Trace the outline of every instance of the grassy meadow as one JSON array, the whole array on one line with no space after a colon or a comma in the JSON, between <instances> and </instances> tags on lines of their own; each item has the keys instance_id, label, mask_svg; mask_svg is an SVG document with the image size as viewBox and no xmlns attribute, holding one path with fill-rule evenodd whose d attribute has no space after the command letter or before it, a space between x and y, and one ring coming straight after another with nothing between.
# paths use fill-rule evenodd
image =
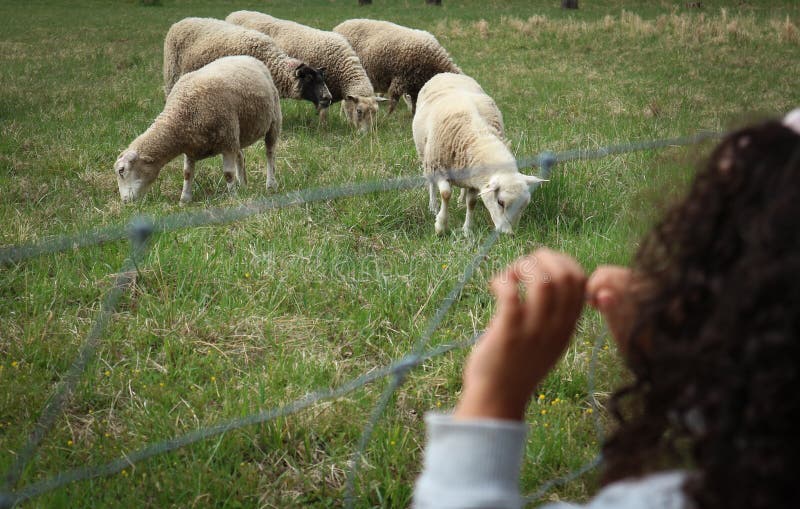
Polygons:
<instances>
[{"instance_id":1,"label":"grassy meadow","mask_svg":"<svg viewBox=\"0 0 800 509\"><path fill-rule=\"evenodd\" d=\"M442 7L429 7L421 0L379 0L360 8L356 0L234 1L188 0L62 1L0 2L0 247L125 223L138 215L159 216L235 205L266 196L263 143L246 150L249 185L233 195L226 193L220 156L198 163L192 204L179 207L182 159L170 162L142 202L122 206L112 166L117 156L162 109L162 42L169 25L187 16L224 17L233 10L252 9L326 29L354 16L384 19L433 32L465 72L476 78L502 109L511 148L517 156L693 134L700 129L718 130L800 106L800 6L791 0L726 2L709 0L696 9L684 1L585 0L578 11L561 11L558 0L444 0ZM182 230L155 235L78 386L13 490L48 478L63 470L108 462L161 440L288 403L318 389L335 387L408 354L491 230L489 214L478 204L473 237L461 235L464 209L451 204L450 232L437 238L427 206L427 192L422 188L290 207L231 224ZM134 465L114 475L68 485L21 504L27 507L342 507L348 468L362 431L388 380L383 379L340 398L274 421L229 432ZM589 271L602 263L627 263L656 215L682 190L711 143L562 163L533 197L514 235L500 238L430 340L429 348L462 340L485 327L494 305L485 285L495 270L541 245L571 253ZM130 248L126 241L42 256L0 268L0 470L4 475L24 445L52 391L74 361ZM278 192L421 174L411 135L411 114L403 104L391 117L381 110L377 131L360 136L344 123L337 104L321 127L310 103L285 100L277 163ZM425 411L450 408L458 398L465 348L429 360L409 374L375 428L356 480L356 507L407 507L422 457ZM530 432L522 483L525 493L594 459L599 446L586 387L593 345L602 328L596 313L585 312L576 339L529 411ZM595 393L601 405L624 374L613 347L600 350ZM591 473L549 491L543 500L585 500L597 488L597 474Z\"/></svg>"}]
</instances>

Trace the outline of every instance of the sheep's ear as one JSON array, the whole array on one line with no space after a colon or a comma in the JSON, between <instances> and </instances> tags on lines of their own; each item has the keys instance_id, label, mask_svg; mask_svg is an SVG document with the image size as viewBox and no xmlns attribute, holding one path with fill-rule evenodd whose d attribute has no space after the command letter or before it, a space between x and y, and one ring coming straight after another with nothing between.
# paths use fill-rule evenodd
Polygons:
<instances>
[{"instance_id":1,"label":"sheep's ear","mask_svg":"<svg viewBox=\"0 0 800 509\"><path fill-rule=\"evenodd\" d=\"M309 66L305 65L307 64L301 63L295 68L294 72L294 76L297 77L301 77L301 74L302 76L304 70Z\"/></svg>"},{"instance_id":2,"label":"sheep's ear","mask_svg":"<svg viewBox=\"0 0 800 509\"><path fill-rule=\"evenodd\" d=\"M498 191L500 187L499 183L493 178L492 178L486 186L479 192L479 196L483 196L487 194L493 193Z\"/></svg>"},{"instance_id":3,"label":"sheep's ear","mask_svg":"<svg viewBox=\"0 0 800 509\"><path fill-rule=\"evenodd\" d=\"M524 181L525 179L526 184L530 185L539 182L544 182L548 181L547 179L543 179L539 177L531 175L523 175Z\"/></svg>"},{"instance_id":4,"label":"sheep's ear","mask_svg":"<svg viewBox=\"0 0 800 509\"><path fill-rule=\"evenodd\" d=\"M347 101L354 102L354 103L358 102L358 98L356 96L352 95L347 95L346 98Z\"/></svg>"},{"instance_id":5,"label":"sheep's ear","mask_svg":"<svg viewBox=\"0 0 800 509\"><path fill-rule=\"evenodd\" d=\"M291 70L295 70L305 65L302 61L293 58L289 58L286 62L286 66Z\"/></svg>"},{"instance_id":6,"label":"sheep's ear","mask_svg":"<svg viewBox=\"0 0 800 509\"><path fill-rule=\"evenodd\" d=\"M389 100L386 97L376 96L375 97L376 101L379 103L384 102Z\"/></svg>"},{"instance_id":7,"label":"sheep's ear","mask_svg":"<svg viewBox=\"0 0 800 509\"><path fill-rule=\"evenodd\" d=\"M148 156L142 156L141 159L145 164L151 164L155 161L154 160L152 157Z\"/></svg>"},{"instance_id":8,"label":"sheep's ear","mask_svg":"<svg viewBox=\"0 0 800 509\"><path fill-rule=\"evenodd\" d=\"M326 67L320 67L316 69L321 73L324 73L326 71Z\"/></svg>"}]
</instances>

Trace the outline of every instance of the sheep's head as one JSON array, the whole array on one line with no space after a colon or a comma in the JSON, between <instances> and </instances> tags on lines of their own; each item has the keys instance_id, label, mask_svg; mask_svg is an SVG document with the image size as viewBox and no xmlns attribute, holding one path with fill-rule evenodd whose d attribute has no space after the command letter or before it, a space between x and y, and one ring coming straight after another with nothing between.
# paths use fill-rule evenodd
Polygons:
<instances>
[{"instance_id":1,"label":"sheep's head","mask_svg":"<svg viewBox=\"0 0 800 509\"><path fill-rule=\"evenodd\" d=\"M511 233L518 222L522 212L530 200L530 185L544 180L534 176L530 176L515 172L511 173L497 174L491 177L486 187L480 191L480 195L491 217L496 229L502 233Z\"/></svg>"},{"instance_id":2,"label":"sheep's head","mask_svg":"<svg viewBox=\"0 0 800 509\"><path fill-rule=\"evenodd\" d=\"M377 119L378 103L386 100L385 98L373 96L363 96L347 95L342 104L343 111L348 121L361 131L366 132L374 126Z\"/></svg>"},{"instance_id":3,"label":"sheep's head","mask_svg":"<svg viewBox=\"0 0 800 509\"><path fill-rule=\"evenodd\" d=\"M145 156L140 156L136 150L126 150L119 157L114 165L114 170L116 174L120 195L123 202L127 202L135 200L141 197L158 175L160 169L152 158Z\"/></svg>"},{"instance_id":4,"label":"sheep's head","mask_svg":"<svg viewBox=\"0 0 800 509\"><path fill-rule=\"evenodd\" d=\"M332 101L332 96L324 80L325 67L314 68L297 60L292 74L295 78L300 91L300 96L304 99L313 102L317 109L320 110L329 107Z\"/></svg>"}]
</instances>

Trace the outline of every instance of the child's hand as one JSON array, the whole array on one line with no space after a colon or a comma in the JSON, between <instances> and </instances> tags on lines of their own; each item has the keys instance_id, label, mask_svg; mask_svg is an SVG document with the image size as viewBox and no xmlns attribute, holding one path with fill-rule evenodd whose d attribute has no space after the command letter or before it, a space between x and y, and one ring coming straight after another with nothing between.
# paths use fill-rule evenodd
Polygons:
<instances>
[{"instance_id":1,"label":"child's hand","mask_svg":"<svg viewBox=\"0 0 800 509\"><path fill-rule=\"evenodd\" d=\"M522 419L531 394L559 359L567 346L584 303L586 279L583 271L576 261L568 256L545 249L539 249L531 255L517 260L504 272L494 278L490 286L497 299L497 309L483 337L472 352L465 366L463 392L454 414L456 419L477 418ZM520 285L525 291L520 295Z\"/></svg>"},{"instance_id":2,"label":"child's hand","mask_svg":"<svg viewBox=\"0 0 800 509\"><path fill-rule=\"evenodd\" d=\"M628 268L617 266L602 266L597 268L589 278L586 289L590 305L599 311L603 316L615 340L620 351L623 355L627 354L633 320L636 310L635 294L644 289L644 285L634 277L634 273Z\"/></svg>"}]
</instances>

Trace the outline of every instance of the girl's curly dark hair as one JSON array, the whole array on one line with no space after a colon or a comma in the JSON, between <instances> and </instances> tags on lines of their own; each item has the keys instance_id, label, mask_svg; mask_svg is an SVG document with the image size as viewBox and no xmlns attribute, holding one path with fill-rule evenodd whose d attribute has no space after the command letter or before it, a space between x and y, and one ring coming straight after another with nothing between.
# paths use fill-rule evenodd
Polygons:
<instances>
[{"instance_id":1,"label":"girl's curly dark hair","mask_svg":"<svg viewBox=\"0 0 800 509\"><path fill-rule=\"evenodd\" d=\"M800 136L776 120L730 133L714 150L706 167L698 173L686 198L672 209L647 237L637 255L636 266L649 288L640 299L628 360L635 380L613 396L611 408L620 426L603 447L606 482L678 465L688 467L693 473L683 489L702 508L761 508L800 507L800 330Z\"/></svg>"}]
</instances>

